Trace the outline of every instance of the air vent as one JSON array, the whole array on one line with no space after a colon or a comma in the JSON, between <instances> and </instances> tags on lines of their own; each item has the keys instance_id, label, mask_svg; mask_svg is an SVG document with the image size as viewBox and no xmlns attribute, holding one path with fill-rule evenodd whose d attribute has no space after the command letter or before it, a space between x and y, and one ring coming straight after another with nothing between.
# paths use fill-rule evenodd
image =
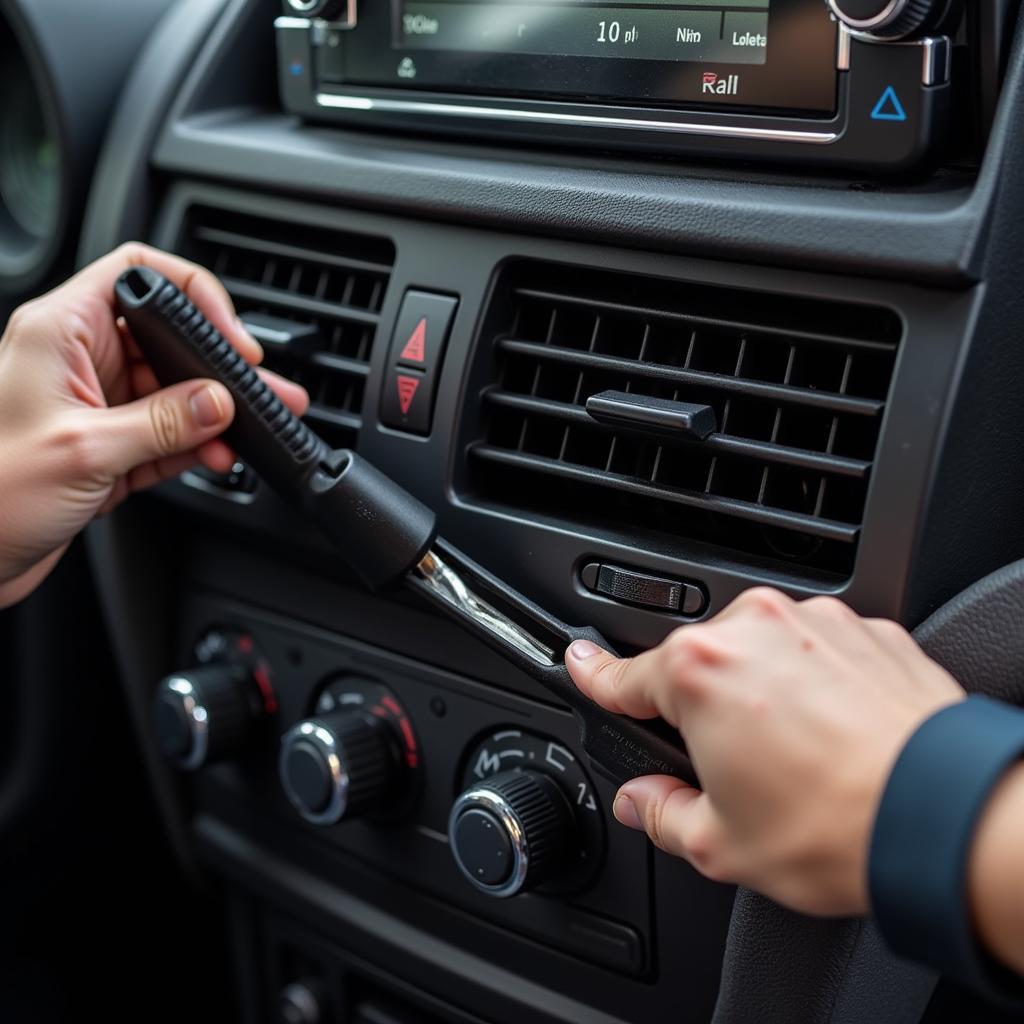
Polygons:
<instances>
[{"instance_id":1,"label":"air vent","mask_svg":"<svg viewBox=\"0 0 1024 1024\"><path fill-rule=\"evenodd\" d=\"M694 557L727 556L815 576L848 574L852 569L870 476L902 326L898 316L885 309L538 264L518 264L504 269L484 326L484 359L494 359L484 385L480 434L469 447L470 484L478 499L549 518L608 529L620 539ZM608 390L712 407L717 427L706 439L675 439L595 421L585 407L588 398Z\"/></svg>"},{"instance_id":2,"label":"air vent","mask_svg":"<svg viewBox=\"0 0 1024 1024\"><path fill-rule=\"evenodd\" d=\"M285 330L267 333L265 365L306 386L312 402L307 420L333 447L354 447L359 428L369 362L394 256L393 245L387 240L196 206L188 213L182 253L209 268L223 281L243 319L252 315ZM300 343L272 344L275 333L285 338L290 333L303 336Z\"/></svg>"}]
</instances>

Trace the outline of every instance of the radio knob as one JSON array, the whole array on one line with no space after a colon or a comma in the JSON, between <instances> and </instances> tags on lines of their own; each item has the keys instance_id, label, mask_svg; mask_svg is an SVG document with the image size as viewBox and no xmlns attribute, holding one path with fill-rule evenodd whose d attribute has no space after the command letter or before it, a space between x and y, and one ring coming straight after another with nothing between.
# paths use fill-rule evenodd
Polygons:
<instances>
[{"instance_id":1,"label":"radio knob","mask_svg":"<svg viewBox=\"0 0 1024 1024\"><path fill-rule=\"evenodd\" d=\"M355 8L356 0L286 0L287 7L296 14L309 18L315 18L338 24L342 27L355 27Z\"/></svg>"},{"instance_id":2,"label":"radio knob","mask_svg":"<svg viewBox=\"0 0 1024 1024\"><path fill-rule=\"evenodd\" d=\"M153 712L157 741L164 754L182 768L190 770L237 753L242 749L265 708L248 668L238 664L218 664L172 674L159 683L153 702Z\"/></svg>"},{"instance_id":3,"label":"radio knob","mask_svg":"<svg viewBox=\"0 0 1024 1024\"><path fill-rule=\"evenodd\" d=\"M403 772L400 750L390 727L371 714L355 711L305 720L297 724L283 737L279 763L280 780L288 799L304 818L313 824L330 825L375 809L385 809L398 790Z\"/></svg>"},{"instance_id":4,"label":"radio knob","mask_svg":"<svg viewBox=\"0 0 1024 1024\"><path fill-rule=\"evenodd\" d=\"M905 39L932 30L945 19L953 5L952 0L827 0L828 5L838 20L855 32L881 40L892 40Z\"/></svg>"},{"instance_id":5,"label":"radio knob","mask_svg":"<svg viewBox=\"0 0 1024 1024\"><path fill-rule=\"evenodd\" d=\"M448 833L451 848L459 870L478 890L497 897L507 897L541 884L557 875L564 867L570 850L574 824L566 799L555 782L543 774L526 770L503 772L469 788L456 799L449 816Z\"/></svg>"}]
</instances>

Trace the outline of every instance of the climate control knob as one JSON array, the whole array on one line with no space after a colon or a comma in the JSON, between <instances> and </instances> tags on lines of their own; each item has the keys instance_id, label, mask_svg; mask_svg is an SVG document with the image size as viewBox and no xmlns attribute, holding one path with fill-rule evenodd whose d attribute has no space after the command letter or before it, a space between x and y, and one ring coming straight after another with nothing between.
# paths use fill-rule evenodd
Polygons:
<instances>
[{"instance_id":1,"label":"climate control knob","mask_svg":"<svg viewBox=\"0 0 1024 1024\"><path fill-rule=\"evenodd\" d=\"M397 739L387 722L365 711L350 711L301 721L283 736L279 762L280 779L288 799L307 821L320 825L330 825L370 811L386 808L399 792L405 768Z\"/></svg>"},{"instance_id":2,"label":"climate control knob","mask_svg":"<svg viewBox=\"0 0 1024 1024\"><path fill-rule=\"evenodd\" d=\"M228 757L241 751L256 723L267 709L248 667L241 664L221 663L172 674L161 681L154 696L153 711L157 741L165 755L184 769L196 769L207 763Z\"/></svg>"},{"instance_id":3,"label":"climate control knob","mask_svg":"<svg viewBox=\"0 0 1024 1024\"><path fill-rule=\"evenodd\" d=\"M904 39L933 30L946 19L952 5L951 0L827 0L828 6L839 21L855 32L882 40Z\"/></svg>"},{"instance_id":4,"label":"climate control knob","mask_svg":"<svg viewBox=\"0 0 1024 1024\"><path fill-rule=\"evenodd\" d=\"M573 815L559 786L549 776L530 770L502 772L470 787L456 799L449 817L448 831L450 846L459 869L476 888L492 896L507 897L542 884L558 875L567 865L575 840Z\"/></svg>"}]
</instances>

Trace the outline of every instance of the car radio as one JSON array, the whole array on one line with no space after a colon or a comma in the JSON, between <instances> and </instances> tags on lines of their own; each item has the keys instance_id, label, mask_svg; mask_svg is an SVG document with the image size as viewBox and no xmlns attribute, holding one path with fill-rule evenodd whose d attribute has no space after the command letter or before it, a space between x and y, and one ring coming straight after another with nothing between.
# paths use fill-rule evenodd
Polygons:
<instances>
[{"instance_id":1,"label":"car radio","mask_svg":"<svg viewBox=\"0 0 1024 1024\"><path fill-rule=\"evenodd\" d=\"M949 125L953 39L963 9L951 0L605 0L283 0L286 13L277 19L280 81L286 108L307 118L407 130L514 136L550 142L736 157L826 162L853 169L903 170L922 161L937 149Z\"/></svg>"}]
</instances>

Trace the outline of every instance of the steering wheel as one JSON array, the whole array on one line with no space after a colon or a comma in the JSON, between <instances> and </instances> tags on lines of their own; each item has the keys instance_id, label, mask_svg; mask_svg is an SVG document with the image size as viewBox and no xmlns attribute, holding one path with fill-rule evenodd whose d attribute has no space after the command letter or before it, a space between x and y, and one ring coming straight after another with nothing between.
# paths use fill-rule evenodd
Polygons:
<instances>
[{"instance_id":1,"label":"steering wheel","mask_svg":"<svg viewBox=\"0 0 1024 1024\"><path fill-rule=\"evenodd\" d=\"M786 910L756 893L742 889L737 892L729 930L714 1024L916 1024L921 1019L939 979L935 972L896 957L888 950L871 920L812 918ZM935 612L914 633L915 639L932 658L945 667L968 691L1024 705L1024 559L983 578Z\"/></svg>"}]
</instances>

